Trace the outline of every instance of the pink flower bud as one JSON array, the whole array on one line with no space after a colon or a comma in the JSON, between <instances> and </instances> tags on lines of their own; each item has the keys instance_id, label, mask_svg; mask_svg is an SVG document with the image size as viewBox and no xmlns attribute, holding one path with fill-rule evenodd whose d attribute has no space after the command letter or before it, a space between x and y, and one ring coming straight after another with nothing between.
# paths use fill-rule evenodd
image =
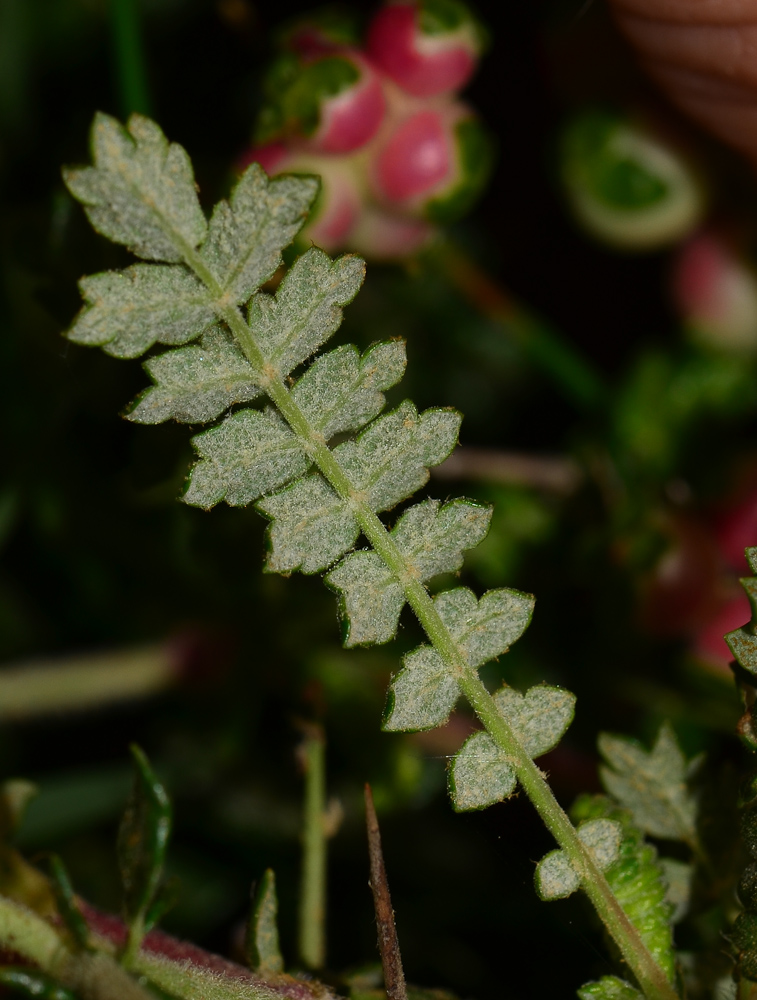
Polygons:
<instances>
[{"instance_id":1,"label":"pink flower bud","mask_svg":"<svg viewBox=\"0 0 757 1000\"><path fill-rule=\"evenodd\" d=\"M356 49L341 48L318 52L304 59L293 53L283 53L270 68L266 85L268 100L261 112L257 136L264 142L278 140L308 148L315 151L344 154L360 148L374 136L384 118L386 103L380 77L369 61Z\"/></svg>"},{"instance_id":2,"label":"pink flower bud","mask_svg":"<svg viewBox=\"0 0 757 1000\"><path fill-rule=\"evenodd\" d=\"M672 295L684 322L693 338L704 345L735 353L755 353L757 349L757 273L723 240L711 232L701 232L688 241L678 252L673 265Z\"/></svg>"},{"instance_id":3,"label":"pink flower bud","mask_svg":"<svg viewBox=\"0 0 757 1000\"><path fill-rule=\"evenodd\" d=\"M386 111L386 103L379 76L362 56L355 52L349 52L349 60L360 72L354 84L333 95L322 99L320 107L320 120L317 128L308 138L307 144L310 148L329 153L347 153L362 147L375 135ZM347 58L347 54L343 52L338 58Z\"/></svg>"},{"instance_id":4,"label":"pink flower bud","mask_svg":"<svg viewBox=\"0 0 757 1000\"><path fill-rule=\"evenodd\" d=\"M367 41L367 51L377 66L407 92L419 97L427 97L456 91L465 85L471 77L484 44L483 30L462 2L455 0L401 0L388 4L377 13L370 26Z\"/></svg>"},{"instance_id":5,"label":"pink flower bud","mask_svg":"<svg viewBox=\"0 0 757 1000\"><path fill-rule=\"evenodd\" d=\"M439 107L417 110L402 119L379 140L370 173L371 186L378 200L390 209L426 216L433 221L448 221L464 213L480 192L488 177L492 159L490 142L482 127L466 106L457 101Z\"/></svg>"},{"instance_id":6,"label":"pink flower bud","mask_svg":"<svg viewBox=\"0 0 757 1000\"><path fill-rule=\"evenodd\" d=\"M236 165L237 172L241 174L252 162L258 163L269 176L279 173L285 161L289 155L289 151L285 144L280 142L276 142L265 145L249 147L238 159Z\"/></svg>"}]
</instances>

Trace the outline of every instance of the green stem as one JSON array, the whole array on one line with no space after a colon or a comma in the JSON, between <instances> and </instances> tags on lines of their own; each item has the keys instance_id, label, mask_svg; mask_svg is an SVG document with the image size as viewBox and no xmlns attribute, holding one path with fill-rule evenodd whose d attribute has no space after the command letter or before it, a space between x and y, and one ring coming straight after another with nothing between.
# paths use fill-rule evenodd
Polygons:
<instances>
[{"instance_id":1,"label":"green stem","mask_svg":"<svg viewBox=\"0 0 757 1000\"><path fill-rule=\"evenodd\" d=\"M321 726L308 725L302 750L305 786L303 829L303 855L302 878L299 915L299 951L302 962L310 969L324 968L326 955L325 932L327 852L327 839L325 825L326 794L325 740Z\"/></svg>"},{"instance_id":2,"label":"green stem","mask_svg":"<svg viewBox=\"0 0 757 1000\"><path fill-rule=\"evenodd\" d=\"M226 322L250 362L259 374L261 386L299 439L304 450L326 479L349 506L364 535L401 584L407 599L432 643L450 670L487 731L512 761L519 780L543 821L567 855L578 874L584 888L648 1000L676 1000L676 993L615 897L607 881L554 796L544 777L514 735L512 729L441 619L426 588L414 575L388 531L343 470L321 435L314 430L271 364L266 361L239 309L224 301L223 290L194 249L186 248L185 259L207 286L217 303L217 314Z\"/></svg>"},{"instance_id":3,"label":"green stem","mask_svg":"<svg viewBox=\"0 0 757 1000\"><path fill-rule=\"evenodd\" d=\"M112 35L115 58L116 78L121 106L126 118L134 111L146 115L151 114L151 103L137 0L111 0L111 13Z\"/></svg>"},{"instance_id":4,"label":"green stem","mask_svg":"<svg viewBox=\"0 0 757 1000\"><path fill-rule=\"evenodd\" d=\"M562 335L497 284L463 251L447 240L441 243L429 258L438 261L444 274L464 297L479 311L506 331L535 365L548 375L574 405L583 411L592 412L599 408L608 397L608 389L601 375L587 359Z\"/></svg>"}]
</instances>

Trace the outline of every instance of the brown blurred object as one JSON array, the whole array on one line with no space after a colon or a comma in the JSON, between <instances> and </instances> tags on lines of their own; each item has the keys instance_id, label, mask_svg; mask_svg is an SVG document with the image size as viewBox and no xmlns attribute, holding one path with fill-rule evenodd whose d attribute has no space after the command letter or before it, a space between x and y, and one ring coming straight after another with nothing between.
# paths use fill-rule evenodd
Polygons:
<instances>
[{"instance_id":1,"label":"brown blurred object","mask_svg":"<svg viewBox=\"0 0 757 1000\"><path fill-rule=\"evenodd\" d=\"M621 30L639 55L643 67L654 81L658 83L674 104L707 130L748 157L757 167L757 0L610 0L610 6Z\"/></svg>"}]
</instances>

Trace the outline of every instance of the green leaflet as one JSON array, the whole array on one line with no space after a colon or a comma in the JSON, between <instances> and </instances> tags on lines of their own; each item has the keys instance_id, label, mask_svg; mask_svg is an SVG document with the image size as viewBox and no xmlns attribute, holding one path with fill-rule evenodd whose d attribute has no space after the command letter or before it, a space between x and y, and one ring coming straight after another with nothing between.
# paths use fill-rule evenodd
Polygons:
<instances>
[{"instance_id":1,"label":"green leaflet","mask_svg":"<svg viewBox=\"0 0 757 1000\"><path fill-rule=\"evenodd\" d=\"M508 686L502 687L494 696L497 705L525 750L533 758L542 755L555 747L573 720L575 697L571 692L546 685L538 685L529 689L525 695ZM478 732L469 737L452 762L449 774L449 789L454 808L458 811L484 808L510 796L515 791L516 775L511 762L488 733Z\"/></svg>"},{"instance_id":2,"label":"green leaflet","mask_svg":"<svg viewBox=\"0 0 757 1000\"><path fill-rule=\"evenodd\" d=\"M503 653L522 635L530 622L534 602L532 596L508 589L488 591L478 602L472 591L463 587L438 594L433 603L440 616L468 660L471 667L477 667ZM459 695L457 684L437 651L427 646L422 646L403 657L403 668L392 681L383 723L385 731L417 731L429 729L445 723Z\"/></svg>"},{"instance_id":3,"label":"green leaflet","mask_svg":"<svg viewBox=\"0 0 757 1000\"><path fill-rule=\"evenodd\" d=\"M578 798L571 809L571 817L575 822L599 818L611 819L619 822L624 832L619 857L604 873L618 901L658 964L671 982L675 980L675 955L673 947L671 920L672 906L667 898L667 887L663 871L658 861L655 848L644 841L629 812L615 805L605 796L582 795Z\"/></svg>"},{"instance_id":4,"label":"green leaflet","mask_svg":"<svg viewBox=\"0 0 757 1000\"><path fill-rule=\"evenodd\" d=\"M48 855L48 867L52 889L55 899L57 911L66 929L71 936L77 949L83 950L88 948L90 939L89 929L86 921L77 904L70 878L61 858L55 853Z\"/></svg>"},{"instance_id":5,"label":"green leaflet","mask_svg":"<svg viewBox=\"0 0 757 1000\"><path fill-rule=\"evenodd\" d=\"M223 327L213 326L203 334L200 345L192 345L167 352L145 363L144 367L155 384L140 394L127 410L127 419L144 424L155 424L171 419L186 423L205 423L217 417L233 404L251 401L260 395L262 391L256 383L257 375L230 335Z\"/></svg>"},{"instance_id":6,"label":"green leaflet","mask_svg":"<svg viewBox=\"0 0 757 1000\"><path fill-rule=\"evenodd\" d=\"M491 518L491 509L469 501L459 499L443 505L435 500L427 500L410 508L400 518L391 533L392 538L411 567L416 578L424 582L441 573L458 571L462 565L464 550L475 546L486 536ZM326 583L340 593L340 613L345 623L345 645L349 647L362 644L387 642L395 635L400 614L405 602L404 590L381 558L370 549L348 555L326 578Z\"/></svg>"},{"instance_id":7,"label":"green leaflet","mask_svg":"<svg viewBox=\"0 0 757 1000\"><path fill-rule=\"evenodd\" d=\"M91 148L95 166L63 170L64 180L72 195L82 203L93 227L112 241L123 244L141 258L177 263L184 259L184 248L193 249L206 237L207 224L198 201L191 163L184 149L177 144L169 143L157 124L138 114L132 115L126 128L109 116L99 113L95 116L91 134Z\"/></svg>"},{"instance_id":8,"label":"green leaflet","mask_svg":"<svg viewBox=\"0 0 757 1000\"><path fill-rule=\"evenodd\" d=\"M393 341L374 345L361 355L353 345L346 345L316 359L292 390L292 397L317 431L327 440L336 434L361 428L381 412L385 401L382 391L395 385L403 376L406 364L405 342Z\"/></svg>"},{"instance_id":9,"label":"green leaflet","mask_svg":"<svg viewBox=\"0 0 757 1000\"><path fill-rule=\"evenodd\" d=\"M194 437L192 442L202 459L192 469L183 499L186 503L208 509L224 498L229 505L245 506L266 493L273 491L306 472L310 464L297 438L274 409L269 407L261 411L247 409L230 415L218 426Z\"/></svg>"},{"instance_id":10,"label":"green leaflet","mask_svg":"<svg viewBox=\"0 0 757 1000\"><path fill-rule=\"evenodd\" d=\"M272 276L281 263L281 251L290 244L305 221L319 188L319 181L317 177L283 176L269 180L260 166L254 163L250 165L234 188L229 201L220 201L215 207L209 224L207 239L202 248L201 255L226 295L236 304L244 303Z\"/></svg>"},{"instance_id":11,"label":"green leaflet","mask_svg":"<svg viewBox=\"0 0 757 1000\"><path fill-rule=\"evenodd\" d=\"M182 344L199 335L215 320L215 314L208 291L191 272L181 265L170 266L137 264L119 272L107 272L83 278L78 284L86 303L67 332L68 338L78 343L103 347L107 353L119 358L133 358L142 354L155 343Z\"/></svg>"},{"instance_id":12,"label":"green leaflet","mask_svg":"<svg viewBox=\"0 0 757 1000\"><path fill-rule=\"evenodd\" d=\"M285 573L298 570L304 573L315 573L327 568L356 543L359 533L359 528L348 507L319 474L312 474L298 481L286 490L259 502L256 508L272 521L267 531L268 553L266 571Z\"/></svg>"},{"instance_id":13,"label":"green leaflet","mask_svg":"<svg viewBox=\"0 0 757 1000\"><path fill-rule=\"evenodd\" d=\"M543 901L568 897L580 887L580 877L563 850L554 850L546 855L538 864L535 871L535 883L538 894ZM578 825L578 836L592 856L598 868L603 871L618 859L622 835L621 824L609 819L592 819Z\"/></svg>"},{"instance_id":14,"label":"green leaflet","mask_svg":"<svg viewBox=\"0 0 757 1000\"><path fill-rule=\"evenodd\" d=\"M353 255L347 255L334 260L318 248L312 248L296 260L283 279L275 296L259 293L251 301L248 318L250 329L268 364L283 377L308 358L336 331L342 320L342 307L353 299L362 284L365 268L362 259Z\"/></svg>"},{"instance_id":15,"label":"green leaflet","mask_svg":"<svg viewBox=\"0 0 757 1000\"><path fill-rule=\"evenodd\" d=\"M757 636L755 636L755 623L757 619L757 578L753 577L742 578L740 582L749 599L752 611L752 618L750 622L726 635L725 639L738 663L746 670L751 673L757 675ZM757 547L746 548L745 554L753 574L757 575ZM757 742L753 745L747 740L748 744L752 750L757 746ZM749 736L749 732L741 732L742 738Z\"/></svg>"},{"instance_id":16,"label":"green leaflet","mask_svg":"<svg viewBox=\"0 0 757 1000\"><path fill-rule=\"evenodd\" d=\"M245 950L247 961L251 968L263 975L269 974L276 975L284 972L284 963L280 952L277 919L278 906L274 871L268 868L259 882L253 902L246 935Z\"/></svg>"},{"instance_id":17,"label":"green leaflet","mask_svg":"<svg viewBox=\"0 0 757 1000\"><path fill-rule=\"evenodd\" d=\"M692 883L694 875L694 866L673 858L658 858L658 864L662 870L664 879L666 883L666 898L673 908L671 919L672 924L678 923L688 913L692 890Z\"/></svg>"},{"instance_id":18,"label":"green leaflet","mask_svg":"<svg viewBox=\"0 0 757 1000\"><path fill-rule=\"evenodd\" d=\"M628 983L614 976L604 976L598 981L587 983L576 992L580 1000L644 1000L644 995Z\"/></svg>"},{"instance_id":19,"label":"green leaflet","mask_svg":"<svg viewBox=\"0 0 757 1000\"><path fill-rule=\"evenodd\" d=\"M460 422L460 415L450 410L428 410L419 415L412 403L405 402L395 410L378 418L354 441L348 441L334 449L334 455L357 489L375 511L385 510L406 498L428 480L428 466L440 463L454 447ZM267 566L270 571L287 572L297 569L310 573L324 570L352 547L358 539L359 530L348 503L337 495L317 473L258 504L258 509L273 521L268 531L269 556Z\"/></svg>"},{"instance_id":20,"label":"green leaflet","mask_svg":"<svg viewBox=\"0 0 757 1000\"><path fill-rule=\"evenodd\" d=\"M697 801L687 787L687 780L691 772L692 762L687 763L678 745L673 731L669 724L663 723L652 751L646 751L636 740L602 733L598 739L598 748L608 764L599 770L605 788L619 803L630 811L637 826L644 832L656 837L682 840L693 847L697 845L696 824Z\"/></svg>"}]
</instances>

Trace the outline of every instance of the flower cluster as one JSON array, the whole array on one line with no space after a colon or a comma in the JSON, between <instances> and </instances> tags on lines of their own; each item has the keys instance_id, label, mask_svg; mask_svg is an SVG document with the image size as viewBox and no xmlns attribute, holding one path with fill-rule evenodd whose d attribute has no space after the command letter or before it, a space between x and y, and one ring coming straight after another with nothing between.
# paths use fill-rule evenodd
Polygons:
<instances>
[{"instance_id":1,"label":"flower cluster","mask_svg":"<svg viewBox=\"0 0 757 1000\"><path fill-rule=\"evenodd\" d=\"M473 110L456 96L472 75L486 38L480 25L461 0L394 0L379 10L370 23L362 46L353 26L331 13L296 25L281 35L280 52L265 81L266 102L260 116L254 145L242 158L243 167L256 160L270 175L283 172L320 175L321 192L305 236L330 252L346 248L372 258L395 259L413 254L430 240L437 224L451 221L466 212L483 187L491 170L492 152L490 139Z\"/></svg>"}]
</instances>

